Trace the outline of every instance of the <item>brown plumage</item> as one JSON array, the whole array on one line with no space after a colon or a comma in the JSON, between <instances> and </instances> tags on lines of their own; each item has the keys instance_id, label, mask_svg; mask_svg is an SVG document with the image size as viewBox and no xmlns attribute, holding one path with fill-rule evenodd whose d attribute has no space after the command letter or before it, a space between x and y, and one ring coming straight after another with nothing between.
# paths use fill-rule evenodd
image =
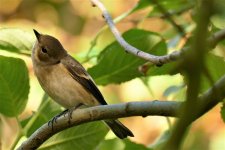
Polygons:
<instances>
[{"instance_id":1,"label":"brown plumage","mask_svg":"<svg viewBox=\"0 0 225 150\"><path fill-rule=\"evenodd\" d=\"M55 38L51 36L47 35L43 35L34 30L37 40L33 48L32 53L32 58L34 70L38 80L42 87L51 98L64 107L68 109L75 107L82 104L88 106L107 105L106 101L90 76L80 63L70 56L63 47L59 41ZM133 133L126 127L122 123L117 120L106 120L105 122L110 128L118 137L122 139L128 136L133 137Z\"/></svg>"}]
</instances>

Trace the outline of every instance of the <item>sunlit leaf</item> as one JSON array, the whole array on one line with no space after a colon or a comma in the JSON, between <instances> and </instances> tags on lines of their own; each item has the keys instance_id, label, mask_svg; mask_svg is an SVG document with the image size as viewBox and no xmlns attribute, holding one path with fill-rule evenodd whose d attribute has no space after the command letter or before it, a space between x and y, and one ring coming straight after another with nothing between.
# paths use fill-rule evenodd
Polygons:
<instances>
[{"instance_id":1,"label":"sunlit leaf","mask_svg":"<svg viewBox=\"0 0 225 150\"><path fill-rule=\"evenodd\" d=\"M225 27L225 21L224 23L225 15L225 5L224 0L219 0L215 1L215 6L216 10L215 8L216 11L214 15L212 16L211 21L213 25L220 29L224 29Z\"/></svg>"},{"instance_id":2,"label":"sunlit leaf","mask_svg":"<svg viewBox=\"0 0 225 150\"><path fill-rule=\"evenodd\" d=\"M212 54L207 54L205 61L206 59L206 65L205 65L208 71L210 77L213 81L214 82L215 82L225 74L225 59L222 57L217 56ZM203 72L201 86L201 92L203 92L207 90L208 88L212 86L212 83L210 83L210 79L207 77L206 73Z\"/></svg>"},{"instance_id":3,"label":"sunlit leaf","mask_svg":"<svg viewBox=\"0 0 225 150\"><path fill-rule=\"evenodd\" d=\"M49 98L48 97L44 97L42 102L37 111L38 112L34 112L34 114L30 117L29 118L22 121L21 124L25 129L25 133L27 137L28 137L42 125L47 122L53 117L60 113L63 110L61 110L59 105Z\"/></svg>"},{"instance_id":4,"label":"sunlit leaf","mask_svg":"<svg viewBox=\"0 0 225 150\"><path fill-rule=\"evenodd\" d=\"M134 12L145 8L149 6L150 6L151 2L152 1L146 0L139 0L136 5L132 11L133 14Z\"/></svg>"},{"instance_id":5,"label":"sunlit leaf","mask_svg":"<svg viewBox=\"0 0 225 150\"><path fill-rule=\"evenodd\" d=\"M174 14L178 14L184 12L189 9L193 7L194 5L194 1L192 0L186 1L188 0L161 0L156 2L158 3L156 4L158 4L162 7L168 12L166 13L169 13L173 15ZM167 15L162 13L161 8L160 10L158 6L159 5L154 5L154 7L152 11L150 12L148 16L151 17L156 17L164 15ZM152 4L155 4L154 1L151 1Z\"/></svg>"},{"instance_id":6,"label":"sunlit leaf","mask_svg":"<svg viewBox=\"0 0 225 150\"><path fill-rule=\"evenodd\" d=\"M87 123L82 125L77 126L63 131L55 135L45 142L39 149L42 150L48 150L63 149L68 150L72 149L81 150L92 150L96 149L96 148L104 138L106 134L108 131L107 127L102 122L98 121L98 122Z\"/></svg>"},{"instance_id":7,"label":"sunlit leaf","mask_svg":"<svg viewBox=\"0 0 225 150\"><path fill-rule=\"evenodd\" d=\"M26 105L28 97L29 89L29 84L28 71L26 66L23 60L21 59L9 57L0 56L0 113L1 113L8 116L16 116L20 114L24 109Z\"/></svg>"},{"instance_id":8,"label":"sunlit leaf","mask_svg":"<svg viewBox=\"0 0 225 150\"><path fill-rule=\"evenodd\" d=\"M141 144L136 144L138 143L133 142L128 139L121 140L117 138L113 139L111 139L105 140L101 143L97 149L98 150L151 150L151 148L147 148L147 147Z\"/></svg>"},{"instance_id":9,"label":"sunlit leaf","mask_svg":"<svg viewBox=\"0 0 225 150\"><path fill-rule=\"evenodd\" d=\"M35 40L34 35L33 35L28 32L24 31L20 29L10 28L1 28L0 31L0 50L3 50L18 53L22 53L29 54L31 53L32 45L33 45Z\"/></svg>"},{"instance_id":10,"label":"sunlit leaf","mask_svg":"<svg viewBox=\"0 0 225 150\"><path fill-rule=\"evenodd\" d=\"M215 27L219 28L220 29L224 29L225 28L225 24L224 19L225 21L225 15L214 15L211 19L211 21Z\"/></svg>"},{"instance_id":11,"label":"sunlit leaf","mask_svg":"<svg viewBox=\"0 0 225 150\"><path fill-rule=\"evenodd\" d=\"M113 138L115 139L109 139L102 141L98 148L95 150L124 150L125 146L123 141L117 138Z\"/></svg>"},{"instance_id":12,"label":"sunlit leaf","mask_svg":"<svg viewBox=\"0 0 225 150\"><path fill-rule=\"evenodd\" d=\"M129 140L130 139L125 139L127 140L124 140L125 145L125 149L123 150L153 150L151 148L147 148L147 147L141 144L138 144Z\"/></svg>"},{"instance_id":13,"label":"sunlit leaf","mask_svg":"<svg viewBox=\"0 0 225 150\"><path fill-rule=\"evenodd\" d=\"M116 42L113 42L113 43L106 47L101 53L98 58L98 62L97 65L93 66L92 68L88 69L89 72L92 76L97 84L106 85L106 84L115 83L119 83L127 81L144 75L138 69L139 66L144 64L146 61L142 59L125 52L123 48ZM142 50L148 53L150 53L156 55L161 55L166 54L167 51L165 42L162 39L159 35L152 32L142 30L134 29L133 29L128 31L123 35L126 41L133 46Z\"/></svg>"}]
</instances>

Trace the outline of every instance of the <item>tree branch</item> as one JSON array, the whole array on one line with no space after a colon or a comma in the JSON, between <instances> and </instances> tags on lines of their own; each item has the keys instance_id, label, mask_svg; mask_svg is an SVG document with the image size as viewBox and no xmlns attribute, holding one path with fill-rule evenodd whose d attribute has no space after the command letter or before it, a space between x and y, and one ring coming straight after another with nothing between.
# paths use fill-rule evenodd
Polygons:
<instances>
[{"instance_id":1,"label":"tree branch","mask_svg":"<svg viewBox=\"0 0 225 150\"><path fill-rule=\"evenodd\" d=\"M57 123L54 123L54 128L53 132L50 126L49 128L48 123L43 125L30 136L18 149L19 150L29 149L33 149L37 148L48 139L55 134L70 127L82 124L88 122L100 120L120 118L124 117L137 116L148 116L153 115L162 116L166 116L177 117L176 113L181 109L182 102L163 101L151 101L147 102L132 102L120 104L109 105L90 107L91 108L78 109L72 113L72 118L69 125L68 118L67 114L66 117L62 116L58 118ZM218 103L224 99L225 95L225 75L220 80L216 82L216 84L201 96L198 101L199 105L203 107L200 112L193 117L193 121L195 120L212 108Z\"/></svg>"},{"instance_id":2,"label":"tree branch","mask_svg":"<svg viewBox=\"0 0 225 150\"><path fill-rule=\"evenodd\" d=\"M55 134L70 127L79 125L88 122L107 119L114 119L123 117L136 116L147 116L151 115L172 116L172 117L176 116L176 112L178 109L181 103L177 102L163 101L152 101L148 102L132 102L120 104L108 105L104 105L86 108L80 109L76 109L72 114L72 118L68 124L68 114L65 115L67 116L62 115L62 116L58 118L56 124L54 121L54 129L52 132L51 124L49 127L47 122L43 125L37 130L18 148L19 150L30 149L35 149L39 147L42 143Z\"/></svg>"},{"instance_id":3,"label":"tree branch","mask_svg":"<svg viewBox=\"0 0 225 150\"><path fill-rule=\"evenodd\" d=\"M104 5L98 0L89 0L92 2L93 6L97 6L102 12L102 14L108 25L111 31L120 45L125 49L125 51L136 56L148 61L152 62L153 64L160 65L174 61L180 58L190 47L186 47L182 49L179 51L175 51L170 54L169 54L162 56L158 56L147 53L134 47L125 41L125 40L121 35L119 31L116 27L110 15ZM219 31L213 35L208 39L209 45L212 45L211 49L212 48L219 42L224 39L225 39L225 29Z\"/></svg>"}]
</instances>

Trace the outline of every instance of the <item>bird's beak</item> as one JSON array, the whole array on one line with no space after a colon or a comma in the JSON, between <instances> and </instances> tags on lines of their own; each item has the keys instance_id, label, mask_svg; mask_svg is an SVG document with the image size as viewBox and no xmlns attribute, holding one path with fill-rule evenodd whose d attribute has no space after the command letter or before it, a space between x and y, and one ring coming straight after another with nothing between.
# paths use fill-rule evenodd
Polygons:
<instances>
[{"instance_id":1,"label":"bird's beak","mask_svg":"<svg viewBox=\"0 0 225 150\"><path fill-rule=\"evenodd\" d=\"M33 30L38 41L39 41L41 34L34 29Z\"/></svg>"}]
</instances>

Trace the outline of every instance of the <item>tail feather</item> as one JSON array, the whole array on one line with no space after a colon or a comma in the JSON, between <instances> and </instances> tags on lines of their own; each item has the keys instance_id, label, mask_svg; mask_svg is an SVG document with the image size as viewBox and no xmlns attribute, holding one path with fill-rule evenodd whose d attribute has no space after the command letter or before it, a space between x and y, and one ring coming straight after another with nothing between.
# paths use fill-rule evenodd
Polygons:
<instances>
[{"instance_id":1,"label":"tail feather","mask_svg":"<svg viewBox=\"0 0 225 150\"><path fill-rule=\"evenodd\" d=\"M119 121L117 120L105 120L105 122L114 133L115 135L121 139L127 138L127 136L134 137L133 133L125 126Z\"/></svg>"}]
</instances>

